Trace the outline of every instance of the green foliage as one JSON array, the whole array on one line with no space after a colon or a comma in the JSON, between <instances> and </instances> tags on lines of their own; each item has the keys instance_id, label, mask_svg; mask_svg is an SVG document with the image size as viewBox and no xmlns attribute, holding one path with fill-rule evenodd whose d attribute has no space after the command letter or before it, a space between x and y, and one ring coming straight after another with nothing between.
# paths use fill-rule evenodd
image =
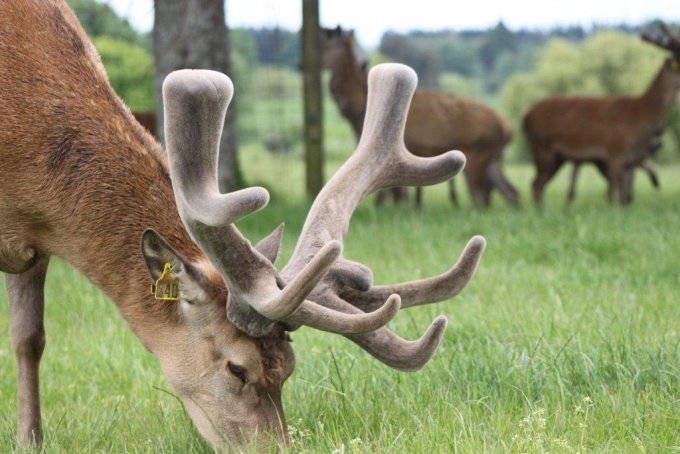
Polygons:
<instances>
[{"instance_id":1,"label":"green foliage","mask_svg":"<svg viewBox=\"0 0 680 454\"><path fill-rule=\"evenodd\" d=\"M479 51L480 58L485 70L490 71L495 67L497 58L504 53L514 53L517 48L517 44L516 39L513 33L509 31L502 21L487 32L483 38Z\"/></svg>"},{"instance_id":2,"label":"green foliage","mask_svg":"<svg viewBox=\"0 0 680 454\"><path fill-rule=\"evenodd\" d=\"M298 157L303 156L303 130L302 77L301 73L284 67L268 66L255 66L248 75L245 86L235 82L235 100L238 104L237 128L239 141L243 153L247 154L251 147L267 147L273 152L288 152ZM324 90L324 142L326 157L330 159L340 156L345 156L354 144L354 136L349 124L341 115L335 103L330 97L327 88L329 74L325 74L322 83Z\"/></svg>"},{"instance_id":3,"label":"green foliage","mask_svg":"<svg viewBox=\"0 0 680 454\"><path fill-rule=\"evenodd\" d=\"M240 29L240 32L247 34L254 43L256 52L256 59L259 64L270 66L275 65L284 66L293 69L297 69L300 64L300 33L294 32L277 27L256 29L252 28L244 29Z\"/></svg>"},{"instance_id":4,"label":"green foliage","mask_svg":"<svg viewBox=\"0 0 680 454\"><path fill-rule=\"evenodd\" d=\"M478 79L470 77L465 77L456 72L445 72L440 76L439 83L442 90L456 95L461 97L472 98L479 98L483 96L484 92L482 84Z\"/></svg>"},{"instance_id":5,"label":"green foliage","mask_svg":"<svg viewBox=\"0 0 680 454\"><path fill-rule=\"evenodd\" d=\"M501 53L505 51L513 51L517 49L517 44L515 36L505 25L501 20L495 27L486 32L483 38L483 42L480 48L480 54L482 57L484 64L489 66L493 65L494 59Z\"/></svg>"},{"instance_id":6,"label":"green foliage","mask_svg":"<svg viewBox=\"0 0 680 454\"><path fill-rule=\"evenodd\" d=\"M382 36L379 48L381 53L391 58L393 61L405 64L413 68L419 76L419 86L422 88L426 87L433 88L437 86L440 68L434 53L426 46L405 36L391 32L387 32Z\"/></svg>"},{"instance_id":7,"label":"green foliage","mask_svg":"<svg viewBox=\"0 0 680 454\"><path fill-rule=\"evenodd\" d=\"M464 76L473 76L478 75L481 71L480 62L477 51L477 47L468 41L462 39L458 36L451 35L447 35L440 38L436 38L432 39L432 47L439 60L442 71L455 72Z\"/></svg>"},{"instance_id":8,"label":"green foliage","mask_svg":"<svg viewBox=\"0 0 680 454\"><path fill-rule=\"evenodd\" d=\"M230 59L232 74L229 75L233 80L235 88L237 94L245 93L249 91L253 81L253 74L256 70L257 62L257 50L255 41L248 31L241 29L229 29L230 49ZM239 104L238 109L240 114L249 107Z\"/></svg>"},{"instance_id":9,"label":"green foliage","mask_svg":"<svg viewBox=\"0 0 680 454\"><path fill-rule=\"evenodd\" d=\"M626 35L616 32L600 32L584 42L582 47L583 59L583 68L586 73L594 75L601 89L601 94L613 94L617 93L632 94L638 94L644 91L660 68L660 64L666 56L666 52L644 42L638 37L634 35Z\"/></svg>"},{"instance_id":10,"label":"green foliage","mask_svg":"<svg viewBox=\"0 0 680 454\"><path fill-rule=\"evenodd\" d=\"M142 47L114 38L106 36L100 36L93 39L94 44L100 54L107 71L111 85L119 96L121 96L131 110L136 111L154 111L153 84L153 59L149 52Z\"/></svg>"},{"instance_id":11,"label":"green foliage","mask_svg":"<svg viewBox=\"0 0 680 454\"><path fill-rule=\"evenodd\" d=\"M300 74L286 67L272 66L253 66L247 75L242 75L237 79L235 100L238 104L239 114L237 121L237 128L240 144L256 143L260 145L268 145L276 151L290 151L301 148L303 126L302 103L302 83ZM238 84L245 81L245 85Z\"/></svg>"},{"instance_id":12,"label":"green foliage","mask_svg":"<svg viewBox=\"0 0 680 454\"><path fill-rule=\"evenodd\" d=\"M110 6L95 0L68 0L68 3L74 11L80 22L100 54L111 84L117 94L121 97L132 111L154 111L153 76L153 58L150 51L151 43L149 36L140 34L134 30L128 21L118 16Z\"/></svg>"},{"instance_id":13,"label":"green foliage","mask_svg":"<svg viewBox=\"0 0 680 454\"><path fill-rule=\"evenodd\" d=\"M118 16L115 12L109 5L97 0L67 0L67 2L74 11L84 29L90 37L102 36L105 35L142 46L149 50L151 43L149 36L140 34L132 28L128 21Z\"/></svg>"},{"instance_id":14,"label":"green foliage","mask_svg":"<svg viewBox=\"0 0 680 454\"><path fill-rule=\"evenodd\" d=\"M507 159L514 161L527 161L529 158L526 139L521 132L521 120L524 113L529 106L545 97L548 93L544 87L539 83L536 75L529 73L518 73L507 81L498 96L499 102L504 116L510 120L513 126L515 132L513 138L512 146L506 149L505 153Z\"/></svg>"}]
</instances>

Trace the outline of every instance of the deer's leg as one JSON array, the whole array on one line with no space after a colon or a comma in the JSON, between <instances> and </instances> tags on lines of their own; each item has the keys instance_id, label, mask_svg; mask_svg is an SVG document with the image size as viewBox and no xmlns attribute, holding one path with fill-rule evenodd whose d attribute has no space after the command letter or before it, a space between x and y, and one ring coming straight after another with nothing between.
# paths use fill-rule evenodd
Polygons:
<instances>
[{"instance_id":1,"label":"deer's leg","mask_svg":"<svg viewBox=\"0 0 680 454\"><path fill-rule=\"evenodd\" d=\"M632 188L634 177L634 168L626 168L622 175L620 190L620 203L623 205L629 205L632 201Z\"/></svg>"},{"instance_id":2,"label":"deer's leg","mask_svg":"<svg viewBox=\"0 0 680 454\"><path fill-rule=\"evenodd\" d=\"M381 190L377 192L376 197L376 206L379 206L383 204L387 196L388 192L387 191L389 190Z\"/></svg>"},{"instance_id":3,"label":"deer's leg","mask_svg":"<svg viewBox=\"0 0 680 454\"><path fill-rule=\"evenodd\" d=\"M537 174L532 184L533 195L536 205L540 205L544 188L547 183L556 173L564 162L564 159L557 155L551 154L536 160Z\"/></svg>"},{"instance_id":4,"label":"deer's leg","mask_svg":"<svg viewBox=\"0 0 680 454\"><path fill-rule=\"evenodd\" d=\"M417 186L415 189L415 206L417 209L421 209L422 207L423 188L421 186Z\"/></svg>"},{"instance_id":5,"label":"deer's leg","mask_svg":"<svg viewBox=\"0 0 680 454\"><path fill-rule=\"evenodd\" d=\"M487 174L487 169L489 164L490 152L487 150L475 150L466 155L467 157L466 167L464 169L464 175L469 188L470 196L476 208L484 208L490 206L491 197L492 183Z\"/></svg>"},{"instance_id":6,"label":"deer's leg","mask_svg":"<svg viewBox=\"0 0 680 454\"><path fill-rule=\"evenodd\" d=\"M469 188L471 197L475 207L479 209L489 207L491 200L491 192L492 186L486 175L477 171L472 171L472 170L465 173L466 178Z\"/></svg>"},{"instance_id":7,"label":"deer's leg","mask_svg":"<svg viewBox=\"0 0 680 454\"><path fill-rule=\"evenodd\" d=\"M623 191L622 189L624 181L625 166L619 162L609 163L607 175L608 177L608 198L611 203L619 203L624 204L623 199Z\"/></svg>"},{"instance_id":8,"label":"deer's leg","mask_svg":"<svg viewBox=\"0 0 680 454\"><path fill-rule=\"evenodd\" d=\"M648 162L643 162L638 165L642 169L647 173L650 180L653 186L657 189L659 188L659 182L657 174L653 166Z\"/></svg>"},{"instance_id":9,"label":"deer's leg","mask_svg":"<svg viewBox=\"0 0 680 454\"><path fill-rule=\"evenodd\" d=\"M39 365L45 344L45 335L43 322L44 296L44 285L48 261L46 257L37 262L35 266L21 274L5 274L5 282L9 298L10 312L10 329L13 348L15 352L17 368L18 410L19 415L18 428L18 441L21 446L40 446L42 442L39 388Z\"/></svg>"},{"instance_id":10,"label":"deer's leg","mask_svg":"<svg viewBox=\"0 0 680 454\"><path fill-rule=\"evenodd\" d=\"M391 192L393 197L394 202L397 204L402 202L408 200L408 195L407 188L402 186L398 186L400 187L395 187L390 189Z\"/></svg>"},{"instance_id":11,"label":"deer's leg","mask_svg":"<svg viewBox=\"0 0 680 454\"><path fill-rule=\"evenodd\" d=\"M574 162L571 177L570 184L567 195L567 204L571 204L575 198L575 189L579 171L581 163Z\"/></svg>"},{"instance_id":12,"label":"deer's leg","mask_svg":"<svg viewBox=\"0 0 680 454\"><path fill-rule=\"evenodd\" d=\"M605 161L601 161L597 160L599 161L594 161L593 163L596 167L601 175L606 179L608 178L608 170Z\"/></svg>"},{"instance_id":13,"label":"deer's leg","mask_svg":"<svg viewBox=\"0 0 680 454\"><path fill-rule=\"evenodd\" d=\"M518 206L519 202L519 196L517 191L507 179L503 173L500 164L500 158L492 160L489 164L486 171L488 179L493 187L497 189L506 200L513 206Z\"/></svg>"},{"instance_id":14,"label":"deer's leg","mask_svg":"<svg viewBox=\"0 0 680 454\"><path fill-rule=\"evenodd\" d=\"M454 179L450 179L448 182L449 188L449 196L452 203L455 207L459 207L460 206Z\"/></svg>"}]
</instances>

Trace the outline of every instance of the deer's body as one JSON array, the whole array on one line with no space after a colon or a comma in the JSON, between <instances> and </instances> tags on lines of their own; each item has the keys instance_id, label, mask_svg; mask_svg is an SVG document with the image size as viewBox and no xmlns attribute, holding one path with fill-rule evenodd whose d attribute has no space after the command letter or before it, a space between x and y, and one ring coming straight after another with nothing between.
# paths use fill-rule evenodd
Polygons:
<instances>
[{"instance_id":1,"label":"deer's body","mask_svg":"<svg viewBox=\"0 0 680 454\"><path fill-rule=\"evenodd\" d=\"M138 245L143 232L152 227L186 259L204 269L204 276L217 293L226 291L217 272L190 238L180 221L170 180L166 154L134 118L112 90L98 56L73 15L63 2L33 0L0 4L0 173L0 271L4 271L11 304L11 332L18 363L20 440L24 445L41 441L37 370L45 339L42 316L44 277L50 255L58 256L70 263L110 297L144 345L156 355L167 377L184 400L191 394L186 382L198 383L208 351L196 348L195 334L181 319L176 306L154 300L149 293L151 279ZM223 323L214 331L214 344L237 343L245 336L232 325ZM243 415L244 428L250 430L266 420L275 427L279 425L277 411L269 411L267 416ZM245 347L254 359L264 355L255 343ZM198 428L215 442L221 437L211 434L207 420ZM227 321L222 306L215 305L215 320ZM177 376L193 369L195 376ZM288 346L280 347L290 357Z\"/></svg>"},{"instance_id":2,"label":"deer's body","mask_svg":"<svg viewBox=\"0 0 680 454\"><path fill-rule=\"evenodd\" d=\"M141 286L148 286L148 278L143 260L137 254L139 239L150 221L188 257L194 259L201 255L182 227L176 210L164 151L136 121L110 87L97 55L76 23L66 26L72 15L60 2L48 2L50 14L46 19L31 2L18 2L18 7L1 9L4 38L27 44L22 48L0 47L2 106L0 117L0 170L4 176L0 181L0 215L3 263L22 251L34 250L38 256L57 255L69 262L105 291L125 312L134 313L134 308L126 305L132 294L137 301ZM34 35L41 35L52 42L37 46L31 44ZM117 269L128 269L130 277L110 272ZM24 64L16 65L19 56ZM131 284L130 276L138 276Z\"/></svg>"},{"instance_id":3,"label":"deer's body","mask_svg":"<svg viewBox=\"0 0 680 454\"><path fill-rule=\"evenodd\" d=\"M253 248L232 223L267 204L269 194L262 188L250 188L228 194L217 193L217 153L224 118L233 88L227 76L206 70L174 71L163 84L167 154L135 120L109 85L97 53L63 0L21 0L0 3L0 269L4 273L10 302L11 334L17 362L19 420L18 435L21 445L42 444L38 370L46 339L43 324L44 281L50 256L59 256L79 270L113 300L133 331L154 355L202 435L218 449L251 441L269 443L272 435L286 440L286 425L281 404L282 385L294 370L294 357L286 332L303 325L346 336L382 362L400 370L417 370L430 359L443 335L445 320L439 317L420 339L408 342L383 326L402 308L447 299L461 291L472 275L484 247L483 238L473 238L456 266L442 276L390 286L373 286L370 269L341 257L341 246L352 212L363 197L387 185L436 183L450 178L464 166L464 157L455 151L426 161L411 157L401 143L406 109L415 85L415 75L405 67L390 66L377 69L369 96L371 127L359 149L327 184L311 209L292 259L280 273L274 266L282 233L280 228ZM176 279L178 292L173 301L158 301L150 295L150 286L168 266Z\"/></svg>"},{"instance_id":4,"label":"deer's body","mask_svg":"<svg viewBox=\"0 0 680 454\"><path fill-rule=\"evenodd\" d=\"M434 157L453 149L462 150L466 156L466 165L464 172L473 201L477 207L489 206L492 188L498 189L507 200L514 205L518 202L517 193L502 173L500 165L503 150L512 138L512 129L508 122L491 109L479 101L463 98L438 90L417 90L413 96L407 120L404 140L410 151L418 156ZM355 52L353 35L338 29L324 30L324 66L331 70L330 91L341 112L350 123L357 139L361 136L366 106L366 71L357 57Z\"/></svg>"},{"instance_id":5,"label":"deer's body","mask_svg":"<svg viewBox=\"0 0 680 454\"><path fill-rule=\"evenodd\" d=\"M645 161L666 116L675 103L677 91L680 86L680 73L673 69L673 60L665 62L645 93L638 97L624 96L599 97L553 96L540 101L529 109L524 118L524 128L537 170L533 185L533 194L536 202L540 203L544 186L550 180L565 161L584 162L601 162L606 170L609 186L608 192L611 200L624 204L630 201L633 170Z\"/></svg>"}]
</instances>

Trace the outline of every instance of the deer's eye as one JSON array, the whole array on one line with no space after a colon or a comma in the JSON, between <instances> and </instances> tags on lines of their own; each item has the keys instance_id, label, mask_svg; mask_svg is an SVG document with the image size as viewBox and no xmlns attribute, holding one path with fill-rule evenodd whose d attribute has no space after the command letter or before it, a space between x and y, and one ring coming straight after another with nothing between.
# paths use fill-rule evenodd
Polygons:
<instances>
[{"instance_id":1,"label":"deer's eye","mask_svg":"<svg viewBox=\"0 0 680 454\"><path fill-rule=\"evenodd\" d=\"M228 370L244 384L247 382L246 374L246 370L242 367L232 363L233 362L228 362L227 365Z\"/></svg>"}]
</instances>

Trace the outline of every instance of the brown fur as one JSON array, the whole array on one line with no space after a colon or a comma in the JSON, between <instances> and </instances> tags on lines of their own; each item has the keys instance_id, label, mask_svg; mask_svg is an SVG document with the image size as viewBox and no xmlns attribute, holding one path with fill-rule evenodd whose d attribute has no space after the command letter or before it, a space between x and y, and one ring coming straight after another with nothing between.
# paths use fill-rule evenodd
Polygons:
<instances>
[{"instance_id":1,"label":"brown fur","mask_svg":"<svg viewBox=\"0 0 680 454\"><path fill-rule=\"evenodd\" d=\"M37 367L44 344L42 321L42 286L49 256L61 256L113 299L134 332L158 358L167 378L190 408L195 395L210 393L218 396L202 410L191 412L200 430L217 447L239 431L248 434L264 427L286 432L280 407L280 388L295 364L287 340L279 336L259 341L240 333L225 317L226 288L219 274L189 237L177 213L165 152L147 131L139 125L110 86L97 53L69 8L61 0L25 0L0 3L0 175L0 270L9 273L6 277L12 310L12 332L17 356L20 403L19 438L22 444L41 444ZM151 279L138 245L143 232L150 227L161 235L191 271L184 282L203 298L199 301L159 302L150 297ZM254 364L252 391L263 401L256 411L223 393L220 383L234 379L223 365L237 357Z\"/></svg>"},{"instance_id":2,"label":"brown fur","mask_svg":"<svg viewBox=\"0 0 680 454\"><path fill-rule=\"evenodd\" d=\"M500 164L502 152L513 136L510 124L484 104L474 100L462 98L444 92L432 90L417 90L412 98L405 131L405 144L414 155L425 157L437 156L455 148L464 152L467 160L464 172L475 206L482 207L490 205L491 190L496 186L512 204L517 204L517 193L501 173L499 167L492 170L492 166ZM341 112L349 121L358 140L361 135L366 108L366 95L367 89L366 70L356 56L353 34L337 29L323 30L324 66L331 70L330 91Z\"/></svg>"},{"instance_id":3,"label":"brown fur","mask_svg":"<svg viewBox=\"0 0 680 454\"><path fill-rule=\"evenodd\" d=\"M621 96L599 97L571 96L553 96L540 101L529 109L524 118L524 128L533 156L537 171L533 184L533 192L535 203L540 203L544 187L565 161L584 162L600 162L607 174L610 200L625 204L630 203L633 169L642 163L649 154L655 136L662 126L665 117L675 103L677 91L680 86L680 72L673 69L672 59L664 63L646 91L639 97Z\"/></svg>"}]
</instances>

